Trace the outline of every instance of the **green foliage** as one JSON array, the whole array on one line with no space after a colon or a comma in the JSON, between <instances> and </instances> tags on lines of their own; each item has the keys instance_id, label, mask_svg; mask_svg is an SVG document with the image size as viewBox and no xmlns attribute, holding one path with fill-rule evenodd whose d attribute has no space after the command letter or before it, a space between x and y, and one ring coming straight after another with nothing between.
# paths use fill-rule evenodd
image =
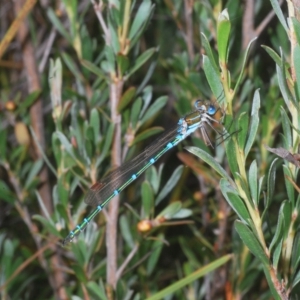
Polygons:
<instances>
[{"instance_id":1,"label":"green foliage","mask_svg":"<svg viewBox=\"0 0 300 300\"><path fill-rule=\"evenodd\" d=\"M44 48L44 33L52 30L56 33L47 70L40 73L42 87L27 94L9 82L11 78L23 80L21 72L0 70L1 78L8 84L1 89L0 172L1 225L0 234L0 299L170 299L218 299L220 292L226 299L292 299L300 293L300 249L299 218L300 198L298 157L300 124L300 54L299 17L289 4L287 20L276 0L258 3L252 16L266 16L273 9L278 19L265 31L256 30L254 34L263 35L265 45L261 47L254 36L244 36L246 24L240 0L231 0L222 7L222 1L176 1L155 2L148 0L137 2L115 0L86 3L78 1L62 1L62 11L50 6L41 15L39 5L32 10L40 19L30 18L31 36L38 37L36 55L50 55ZM91 186L111 172L118 164L136 157L158 134L175 125L180 117L192 110L196 99L209 99L219 108L215 116L219 122L206 129L214 147L207 147L198 131L175 150L171 150L121 193L120 200L112 198L107 209L93 219L71 244L61 248L60 241L92 211L83 200ZM277 149L284 148L293 159L283 155L276 158L264 145ZM42 103L45 107L39 111L39 121L34 117L33 108Z\"/></svg>"}]
</instances>

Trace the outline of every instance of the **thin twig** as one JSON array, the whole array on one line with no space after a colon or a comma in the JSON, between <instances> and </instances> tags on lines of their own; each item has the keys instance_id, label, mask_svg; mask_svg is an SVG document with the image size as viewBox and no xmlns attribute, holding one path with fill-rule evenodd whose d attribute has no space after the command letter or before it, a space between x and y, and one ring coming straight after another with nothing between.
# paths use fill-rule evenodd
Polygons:
<instances>
[{"instance_id":1,"label":"thin twig","mask_svg":"<svg viewBox=\"0 0 300 300\"><path fill-rule=\"evenodd\" d=\"M130 253L122 264L119 268L116 275L116 280L118 281L120 278L124 270L135 254L139 248L139 244L135 244L135 245L131 251Z\"/></svg>"},{"instance_id":2,"label":"thin twig","mask_svg":"<svg viewBox=\"0 0 300 300\"><path fill-rule=\"evenodd\" d=\"M1 291L17 276L33 261L37 258L39 258L43 252L49 248L51 248L53 243L53 242L50 243L41 248L33 255L22 263L13 273L6 281L1 287L0 285L0 291Z\"/></svg>"},{"instance_id":3,"label":"thin twig","mask_svg":"<svg viewBox=\"0 0 300 300\"><path fill-rule=\"evenodd\" d=\"M106 44L109 45L110 45L110 33L107 27L102 14L102 9L103 11L104 6L103 2L100 0L99 3L97 3L93 0L91 0L92 5L93 3L94 10L102 28L104 35Z\"/></svg>"},{"instance_id":4,"label":"thin twig","mask_svg":"<svg viewBox=\"0 0 300 300\"><path fill-rule=\"evenodd\" d=\"M184 11L186 27L186 32L185 39L187 46L190 61L192 61L194 60L194 52L193 41L194 37L193 30L193 16L192 18L193 11L193 7L194 1L192 0L185 0L184 3L185 8Z\"/></svg>"},{"instance_id":5,"label":"thin twig","mask_svg":"<svg viewBox=\"0 0 300 300\"><path fill-rule=\"evenodd\" d=\"M0 58L1 58L12 40L15 36L20 28L22 27L23 23L23 21L27 16L30 12L34 6L36 4L37 0L27 0L19 11L18 10L17 16L6 33L0 44ZM3 5L3 4L4 3L0 4Z\"/></svg>"},{"instance_id":6,"label":"thin twig","mask_svg":"<svg viewBox=\"0 0 300 300\"><path fill-rule=\"evenodd\" d=\"M44 48L43 55L38 68L38 70L41 74L43 72L48 61L49 55L51 51L52 47L53 44L56 37L57 33L55 28L54 27L51 31L51 32Z\"/></svg>"},{"instance_id":7,"label":"thin twig","mask_svg":"<svg viewBox=\"0 0 300 300\"><path fill-rule=\"evenodd\" d=\"M259 36L269 23L271 20L275 15L275 13L273 9L255 29L254 26L254 20L255 16L254 9L254 1L252 0L246 0L245 5L243 21L242 28L242 35L243 39L242 44L243 49L246 49L250 41L254 38ZM279 0L279 5L282 5L283 1L284 0Z\"/></svg>"}]
</instances>

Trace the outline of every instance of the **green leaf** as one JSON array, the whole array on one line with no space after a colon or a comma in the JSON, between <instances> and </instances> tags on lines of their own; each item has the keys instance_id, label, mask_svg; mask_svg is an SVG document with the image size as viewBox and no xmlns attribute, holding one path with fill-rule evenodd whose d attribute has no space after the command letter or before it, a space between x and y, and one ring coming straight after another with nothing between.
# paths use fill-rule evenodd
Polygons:
<instances>
[{"instance_id":1,"label":"green leaf","mask_svg":"<svg viewBox=\"0 0 300 300\"><path fill-rule=\"evenodd\" d=\"M40 144L38 139L35 133L31 127L30 126L30 131L33 138L35 142L35 145L38 147L39 151L39 152L42 156L45 162L54 175L57 176L56 171L56 170L52 164L51 165L50 161L46 155L43 148ZM52 147L54 148L53 150L56 155L56 157L57 159L60 155L61 154L57 147ZM52 136L52 145L53 145L56 138L55 133ZM59 155L58 153L59 151ZM60 161L59 162L60 164Z\"/></svg>"},{"instance_id":2,"label":"green leaf","mask_svg":"<svg viewBox=\"0 0 300 300\"><path fill-rule=\"evenodd\" d=\"M64 0L63 1L64 5L66 9L67 14L71 25L70 27L72 36L75 37L76 35L76 30L77 14L78 3L77 0L72 1Z\"/></svg>"},{"instance_id":3,"label":"green leaf","mask_svg":"<svg viewBox=\"0 0 300 300\"><path fill-rule=\"evenodd\" d=\"M255 256L261 261L266 268L269 266L269 260L261 245L258 241L256 237L253 233L250 229L248 229L250 228L240 221L235 221L235 228L238 233L240 237L244 243L254 255Z\"/></svg>"},{"instance_id":4,"label":"green leaf","mask_svg":"<svg viewBox=\"0 0 300 300\"><path fill-rule=\"evenodd\" d=\"M38 215L34 215L33 214L32 219L35 220L39 221L43 225L45 229L47 234L53 234L53 235L61 238L61 236L59 232L56 228L54 224L50 219L50 221L43 217L44 216Z\"/></svg>"},{"instance_id":5,"label":"green leaf","mask_svg":"<svg viewBox=\"0 0 300 300\"><path fill-rule=\"evenodd\" d=\"M121 98L117 108L119 113L120 113L131 103L134 98L136 94L136 88L134 87L129 87L123 94Z\"/></svg>"},{"instance_id":6,"label":"green leaf","mask_svg":"<svg viewBox=\"0 0 300 300\"><path fill-rule=\"evenodd\" d=\"M270 0L272 6L278 18L285 30L288 35L290 31L289 30L284 16L281 9L279 2L276 0Z\"/></svg>"},{"instance_id":7,"label":"green leaf","mask_svg":"<svg viewBox=\"0 0 300 300\"><path fill-rule=\"evenodd\" d=\"M199 148L195 147L185 147L186 150L195 155L211 166L219 175L227 180L233 186L231 187L235 187L235 184L231 178L218 162L209 154L203 150Z\"/></svg>"},{"instance_id":8,"label":"green leaf","mask_svg":"<svg viewBox=\"0 0 300 300\"><path fill-rule=\"evenodd\" d=\"M127 56L121 55L123 54L118 53L117 56L117 61L118 67L120 71L120 76L125 74L128 69L128 68L130 64L129 65L129 60Z\"/></svg>"},{"instance_id":9,"label":"green leaf","mask_svg":"<svg viewBox=\"0 0 300 300\"><path fill-rule=\"evenodd\" d=\"M287 167L289 166L284 165L283 168L284 173L285 177L284 180L285 178L285 184L288 196L288 197L290 201L293 205L292 205L294 208L295 198L295 190L293 185L286 177L286 176L290 176L288 177L293 178L293 173L292 175L291 170Z\"/></svg>"},{"instance_id":10,"label":"green leaf","mask_svg":"<svg viewBox=\"0 0 300 300\"><path fill-rule=\"evenodd\" d=\"M71 46L72 44L72 38L70 34L66 31L63 25L59 19L57 17L54 11L50 6L47 10L47 15L51 22L61 35L68 41Z\"/></svg>"},{"instance_id":11,"label":"green leaf","mask_svg":"<svg viewBox=\"0 0 300 300\"><path fill-rule=\"evenodd\" d=\"M262 48L266 50L266 51L278 66L281 66L282 62L281 64L281 59L279 55L271 48L267 46L263 45L262 44Z\"/></svg>"},{"instance_id":12,"label":"green leaf","mask_svg":"<svg viewBox=\"0 0 300 300\"><path fill-rule=\"evenodd\" d=\"M286 201L285 204L282 209L283 227L283 238L286 239L288 236L290 228L290 226L292 219L292 206L290 201ZM287 241L283 241L285 242Z\"/></svg>"},{"instance_id":13,"label":"green leaf","mask_svg":"<svg viewBox=\"0 0 300 300\"><path fill-rule=\"evenodd\" d=\"M210 60L207 56L203 55L203 68L209 85L213 93L217 99L220 105L224 103L224 92L222 84L220 78L220 73L216 71L214 67Z\"/></svg>"},{"instance_id":14,"label":"green leaf","mask_svg":"<svg viewBox=\"0 0 300 300\"><path fill-rule=\"evenodd\" d=\"M297 44L296 44L293 50L293 55L295 70L296 77L296 81L294 81L294 88L296 93L296 97L299 101L300 97L300 68L298 67L300 64L300 46Z\"/></svg>"},{"instance_id":15,"label":"green leaf","mask_svg":"<svg viewBox=\"0 0 300 300\"><path fill-rule=\"evenodd\" d=\"M157 64L157 61L152 61L149 68L148 69L146 75L144 76L142 81L138 87L136 94L140 94L141 92L145 90L144 88L149 81L151 79L154 72L155 68Z\"/></svg>"},{"instance_id":16,"label":"green leaf","mask_svg":"<svg viewBox=\"0 0 300 300\"><path fill-rule=\"evenodd\" d=\"M151 254L148 260L147 265L147 276L151 276L152 272L157 268L157 263L160 255L163 248L163 242L162 242L164 238L163 235L159 235L157 238L157 239L153 244L151 248Z\"/></svg>"},{"instance_id":17,"label":"green leaf","mask_svg":"<svg viewBox=\"0 0 300 300\"><path fill-rule=\"evenodd\" d=\"M153 166L152 166L146 170L145 179L146 181L147 179L150 183L154 192L154 194L157 194L159 187L161 176L161 172L157 172L156 168ZM164 165L162 163L160 166L160 170L162 169Z\"/></svg>"},{"instance_id":18,"label":"green leaf","mask_svg":"<svg viewBox=\"0 0 300 300\"><path fill-rule=\"evenodd\" d=\"M142 105L142 100L140 97L136 99L132 107L131 112L130 121L131 119L132 128L136 128L139 117L141 111Z\"/></svg>"},{"instance_id":19,"label":"green leaf","mask_svg":"<svg viewBox=\"0 0 300 300\"><path fill-rule=\"evenodd\" d=\"M25 189L27 189L36 176L37 176L41 169L44 163L42 159L38 159L40 160L35 161L30 169L30 171L28 175L26 176Z\"/></svg>"},{"instance_id":20,"label":"green leaf","mask_svg":"<svg viewBox=\"0 0 300 300\"><path fill-rule=\"evenodd\" d=\"M7 146L7 132L9 131L5 130L0 130L0 166L1 164L1 160L5 161L8 159L6 158L7 152L6 154Z\"/></svg>"},{"instance_id":21,"label":"green leaf","mask_svg":"<svg viewBox=\"0 0 300 300\"><path fill-rule=\"evenodd\" d=\"M56 136L60 141L62 145L68 154L76 161L76 157L74 153L74 150L72 145L67 138L62 132L58 131L57 131L54 133Z\"/></svg>"},{"instance_id":22,"label":"green leaf","mask_svg":"<svg viewBox=\"0 0 300 300\"><path fill-rule=\"evenodd\" d=\"M153 5L151 8L151 1L147 0L143 0L145 1L142 1L140 6L139 7L132 24L130 28L129 35L129 39L132 40L138 32L142 29L142 25L146 22L150 15L152 8L153 10Z\"/></svg>"},{"instance_id":23,"label":"green leaf","mask_svg":"<svg viewBox=\"0 0 300 300\"><path fill-rule=\"evenodd\" d=\"M115 124L111 123L108 128L108 130L106 130L105 141L104 145L102 149L101 155L97 158L96 163L96 168L100 167L99 166L106 156L111 148L111 146L113 138L114 129L114 125Z\"/></svg>"},{"instance_id":24,"label":"green leaf","mask_svg":"<svg viewBox=\"0 0 300 300\"><path fill-rule=\"evenodd\" d=\"M89 34L87 27L84 25L83 24L80 30L78 35L77 33L77 39L79 40L78 45L79 50L81 47L82 51L82 57L81 58L86 60L88 61L92 61L93 57L93 52L95 48L96 41L92 39L90 35ZM89 70L85 70L83 71L85 78L88 78L90 76L89 72L86 72Z\"/></svg>"},{"instance_id":25,"label":"green leaf","mask_svg":"<svg viewBox=\"0 0 300 300\"><path fill-rule=\"evenodd\" d=\"M299 46L300 42L300 22L296 19L298 18L293 17L289 19L293 22L292 23L294 28L294 32L297 40L296 46L300 47ZM299 65L294 65L297 66ZM297 67L296 68L297 70Z\"/></svg>"},{"instance_id":26,"label":"green leaf","mask_svg":"<svg viewBox=\"0 0 300 300\"><path fill-rule=\"evenodd\" d=\"M181 208L180 211L179 211L171 217L173 218L171 219L181 219L190 217L193 213L192 210L183 208Z\"/></svg>"},{"instance_id":27,"label":"green leaf","mask_svg":"<svg viewBox=\"0 0 300 300\"><path fill-rule=\"evenodd\" d=\"M90 124L93 130L93 137L95 145L97 144L97 142L100 138L100 121L99 114L96 108L94 108L91 110L90 119Z\"/></svg>"},{"instance_id":28,"label":"green leaf","mask_svg":"<svg viewBox=\"0 0 300 300\"><path fill-rule=\"evenodd\" d=\"M11 191L7 185L4 181L0 179L0 190L1 198L9 203L13 204L16 199L17 199Z\"/></svg>"},{"instance_id":29,"label":"green leaf","mask_svg":"<svg viewBox=\"0 0 300 300\"><path fill-rule=\"evenodd\" d=\"M123 19L124 15L124 7L120 7L122 4L118 1L117 3L115 0L113 5L111 1L111 6L109 10L108 10L111 22L113 22L116 28L122 26ZM121 2L123 2L122 0ZM124 4L122 5L124 6ZM122 8L122 12L121 10Z\"/></svg>"},{"instance_id":30,"label":"green leaf","mask_svg":"<svg viewBox=\"0 0 300 300\"><path fill-rule=\"evenodd\" d=\"M298 231L294 239L292 255L291 264L291 273L294 278L295 273L298 269L299 271L300 256L299 257L300 249L300 234Z\"/></svg>"},{"instance_id":31,"label":"green leaf","mask_svg":"<svg viewBox=\"0 0 300 300\"><path fill-rule=\"evenodd\" d=\"M294 288L300 281L300 271L298 271L296 275L293 279L292 288Z\"/></svg>"},{"instance_id":32,"label":"green leaf","mask_svg":"<svg viewBox=\"0 0 300 300\"><path fill-rule=\"evenodd\" d=\"M248 224L248 220L250 219L250 216L246 207L244 203L241 198L237 195L235 190L232 188L227 180L222 178L220 181L220 187L223 195L229 204L232 208L237 214L241 220L247 224Z\"/></svg>"},{"instance_id":33,"label":"green leaf","mask_svg":"<svg viewBox=\"0 0 300 300\"><path fill-rule=\"evenodd\" d=\"M217 27L217 40L219 56L219 59L222 64L227 64L228 52L229 34L230 36L231 25L227 9L224 9L221 13L218 18Z\"/></svg>"},{"instance_id":34,"label":"green leaf","mask_svg":"<svg viewBox=\"0 0 300 300\"><path fill-rule=\"evenodd\" d=\"M150 219L152 215L153 217L154 203L154 197L152 188L149 182L143 182L142 187L142 201L143 205L144 217L146 219Z\"/></svg>"},{"instance_id":35,"label":"green leaf","mask_svg":"<svg viewBox=\"0 0 300 300\"><path fill-rule=\"evenodd\" d=\"M163 217L168 220L173 218L174 215L180 211L182 207L182 203L179 201L175 201L167 206L164 210L160 212L156 218Z\"/></svg>"},{"instance_id":36,"label":"green leaf","mask_svg":"<svg viewBox=\"0 0 300 300\"><path fill-rule=\"evenodd\" d=\"M251 195L251 197L256 208L258 209L258 202L259 198L258 191L258 179L257 172L258 172L256 160L254 160L251 164L249 170L249 174L248 178Z\"/></svg>"},{"instance_id":37,"label":"green leaf","mask_svg":"<svg viewBox=\"0 0 300 300\"><path fill-rule=\"evenodd\" d=\"M80 70L76 64L71 56L65 52L64 52L61 54L64 61L67 66L72 73L75 78L81 82L83 82L85 81Z\"/></svg>"},{"instance_id":38,"label":"green leaf","mask_svg":"<svg viewBox=\"0 0 300 300\"><path fill-rule=\"evenodd\" d=\"M280 111L282 119L283 137L284 137L283 142L284 140L284 148L288 149L292 148L292 134L291 130L290 121L288 116L284 108L282 106L280 110Z\"/></svg>"},{"instance_id":39,"label":"green leaf","mask_svg":"<svg viewBox=\"0 0 300 300\"><path fill-rule=\"evenodd\" d=\"M273 262L273 266L276 270L278 267L279 260L281 256L282 246L283 243L281 239L280 241L277 245L274 252L272 262Z\"/></svg>"},{"instance_id":40,"label":"green leaf","mask_svg":"<svg viewBox=\"0 0 300 300\"><path fill-rule=\"evenodd\" d=\"M215 74L219 74L219 67L218 67L209 42L207 38L204 33L201 33L202 37L202 46L204 49L207 56L207 60L209 61L211 66L213 67Z\"/></svg>"},{"instance_id":41,"label":"green leaf","mask_svg":"<svg viewBox=\"0 0 300 300\"><path fill-rule=\"evenodd\" d=\"M104 300L108 300L107 296L106 298L105 289L104 290L103 286L100 286L103 288L100 288L99 284L97 284L94 282L88 282L86 285L87 288L89 292L90 295L91 293L92 299L98 300L96 299Z\"/></svg>"},{"instance_id":42,"label":"green leaf","mask_svg":"<svg viewBox=\"0 0 300 300\"><path fill-rule=\"evenodd\" d=\"M244 149L247 136L249 122L249 118L246 112L242 112L238 120L238 132L237 136L238 144L240 149Z\"/></svg>"},{"instance_id":43,"label":"green leaf","mask_svg":"<svg viewBox=\"0 0 300 300\"><path fill-rule=\"evenodd\" d=\"M233 139L231 137L226 144L226 141L225 144L226 147L225 150L226 150L226 154L230 170L234 177L236 178L236 175L239 171L238 163L237 162L237 158L236 147ZM227 119L227 116L226 117Z\"/></svg>"},{"instance_id":44,"label":"green leaf","mask_svg":"<svg viewBox=\"0 0 300 300\"><path fill-rule=\"evenodd\" d=\"M113 50L114 56L115 58L120 51L120 45L118 37L116 30L116 29L113 24L109 21L108 22L108 28L110 35L110 45Z\"/></svg>"},{"instance_id":45,"label":"green leaf","mask_svg":"<svg viewBox=\"0 0 300 300\"><path fill-rule=\"evenodd\" d=\"M115 55L113 50L111 46L107 45L106 45L104 50L105 56L107 60L107 65L108 71L109 73L114 72L115 72Z\"/></svg>"},{"instance_id":46,"label":"green leaf","mask_svg":"<svg viewBox=\"0 0 300 300\"><path fill-rule=\"evenodd\" d=\"M232 257L233 256L229 254L222 257L203 267L202 267L191 274L173 284L153 295L145 299L148 300L157 300L165 298L169 295L181 290L182 290L182 288L188 285L193 283L200 278L215 270L229 261Z\"/></svg>"},{"instance_id":47,"label":"green leaf","mask_svg":"<svg viewBox=\"0 0 300 300\"><path fill-rule=\"evenodd\" d=\"M23 101L19 103L18 108L15 113L16 113L16 115L20 113L28 113L28 109L38 98L41 94L41 90L35 90L35 91L29 94Z\"/></svg>"},{"instance_id":48,"label":"green leaf","mask_svg":"<svg viewBox=\"0 0 300 300\"><path fill-rule=\"evenodd\" d=\"M283 238L284 224L284 213L286 205L288 205L286 199L281 205L278 215L277 223L276 228L275 234L274 234L271 242L269 248L270 253L274 252L273 251L274 246L278 245L278 242Z\"/></svg>"},{"instance_id":49,"label":"green leaf","mask_svg":"<svg viewBox=\"0 0 300 300\"><path fill-rule=\"evenodd\" d=\"M143 105L142 112L141 110L140 116L143 116L146 111L148 108L152 100L153 92L153 87L151 86L147 86L143 89L142 93Z\"/></svg>"},{"instance_id":50,"label":"green leaf","mask_svg":"<svg viewBox=\"0 0 300 300\"><path fill-rule=\"evenodd\" d=\"M175 186L178 182L182 174L183 170L183 166L181 165L176 168L176 169L168 180L166 184L162 189L159 194L156 198L155 202L155 206L157 206L161 201L169 192L173 190Z\"/></svg>"},{"instance_id":51,"label":"green leaf","mask_svg":"<svg viewBox=\"0 0 300 300\"><path fill-rule=\"evenodd\" d=\"M80 266L84 266L88 261L88 255L87 246L82 239L79 239L76 244L72 244L72 252L73 252L76 259L76 261ZM84 277L84 281L86 281L86 277Z\"/></svg>"},{"instance_id":52,"label":"green leaf","mask_svg":"<svg viewBox=\"0 0 300 300\"><path fill-rule=\"evenodd\" d=\"M83 59L81 60L80 61L80 62L82 65L83 66L90 71L96 75L100 78L107 80L107 78L103 71L93 63L89 61Z\"/></svg>"},{"instance_id":53,"label":"green leaf","mask_svg":"<svg viewBox=\"0 0 300 300\"><path fill-rule=\"evenodd\" d=\"M87 280L85 272L85 270L83 270L83 266L76 264L75 263L72 267L74 274L77 279L77 281L83 283L81 284L86 284ZM74 244L71 245L74 247Z\"/></svg>"},{"instance_id":54,"label":"green leaf","mask_svg":"<svg viewBox=\"0 0 300 300\"><path fill-rule=\"evenodd\" d=\"M69 182L68 180L70 176L69 174L62 174L57 180L57 190L60 201L66 207L69 200Z\"/></svg>"},{"instance_id":55,"label":"green leaf","mask_svg":"<svg viewBox=\"0 0 300 300\"><path fill-rule=\"evenodd\" d=\"M300 63L300 48L299 44L296 44L293 50L293 58L294 62L296 78L296 82L294 82L294 87L298 100L300 97L300 67L299 69Z\"/></svg>"},{"instance_id":56,"label":"green leaf","mask_svg":"<svg viewBox=\"0 0 300 300\"><path fill-rule=\"evenodd\" d=\"M256 90L253 98L251 114L251 120L249 132L248 137L245 148L245 158L247 157L250 151L254 141L255 140L259 124L259 115L260 101L260 97L259 92L260 91Z\"/></svg>"},{"instance_id":57,"label":"green leaf","mask_svg":"<svg viewBox=\"0 0 300 300\"><path fill-rule=\"evenodd\" d=\"M162 132L164 131L164 128L160 127L156 126L158 127L153 127L145 130L136 136L134 140L132 141L131 146L134 145L139 142L152 136Z\"/></svg>"},{"instance_id":58,"label":"green leaf","mask_svg":"<svg viewBox=\"0 0 300 300\"><path fill-rule=\"evenodd\" d=\"M146 63L155 52L157 52L157 49L155 48L150 48L144 52L136 59L134 64L130 71L128 73L126 77L127 79L134 73L144 64Z\"/></svg>"},{"instance_id":59,"label":"green leaf","mask_svg":"<svg viewBox=\"0 0 300 300\"><path fill-rule=\"evenodd\" d=\"M245 53L242 66L239 77L238 78L235 85L233 94L235 95L236 94L239 87L242 81L244 72L245 69L248 56L252 43L256 40L256 37L250 41L245 52Z\"/></svg>"},{"instance_id":60,"label":"green leaf","mask_svg":"<svg viewBox=\"0 0 300 300\"><path fill-rule=\"evenodd\" d=\"M134 246L134 241L132 235L132 231L131 229L127 218L125 214L121 215L119 222L119 225L122 237L123 237L126 243L129 248L133 248Z\"/></svg>"},{"instance_id":61,"label":"green leaf","mask_svg":"<svg viewBox=\"0 0 300 300\"><path fill-rule=\"evenodd\" d=\"M251 197L248 185L248 182L242 177L240 173L237 173L235 179L236 184L242 189L248 200L249 200L252 207L252 208L256 207L252 204L254 203L251 201Z\"/></svg>"},{"instance_id":62,"label":"green leaf","mask_svg":"<svg viewBox=\"0 0 300 300\"><path fill-rule=\"evenodd\" d=\"M276 65L276 69L277 73L279 86L284 100L286 104L289 109L292 107L292 104L296 107L299 112L299 105L297 101L295 100L294 96L291 92L288 85L288 82L291 82L289 74L289 69L288 71L285 67L285 61L284 56L281 49L281 64L280 66Z\"/></svg>"},{"instance_id":63,"label":"green leaf","mask_svg":"<svg viewBox=\"0 0 300 300\"><path fill-rule=\"evenodd\" d=\"M142 125L151 118L158 112L162 110L162 109L166 104L168 100L168 97L166 96L162 96L155 100L155 101L149 108L146 112L141 121L140 120L140 125Z\"/></svg>"},{"instance_id":64,"label":"green leaf","mask_svg":"<svg viewBox=\"0 0 300 300\"><path fill-rule=\"evenodd\" d=\"M272 201L273 196L275 187L276 171L276 163L278 159L279 158L275 158L271 164L268 174L267 183L267 187L266 200L265 207L264 211L262 215L262 219L264 219L264 216L268 209Z\"/></svg>"},{"instance_id":65,"label":"green leaf","mask_svg":"<svg viewBox=\"0 0 300 300\"><path fill-rule=\"evenodd\" d=\"M130 33L130 36L133 38L130 38L130 49L134 47L140 40L140 38L145 29L149 22L153 14L154 10L154 5L153 5L149 8L151 9L147 12L148 16L140 27L140 28L137 33L134 34L134 32ZM138 28L138 24L131 27L132 28ZM133 29L132 29L133 31L135 30Z\"/></svg>"}]
</instances>

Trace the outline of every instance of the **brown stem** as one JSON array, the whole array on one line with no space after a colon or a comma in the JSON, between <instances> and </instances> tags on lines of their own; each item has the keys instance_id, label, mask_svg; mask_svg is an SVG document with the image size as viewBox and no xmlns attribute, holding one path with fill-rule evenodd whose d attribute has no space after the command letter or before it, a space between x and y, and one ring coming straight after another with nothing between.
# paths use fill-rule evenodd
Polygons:
<instances>
[{"instance_id":1,"label":"brown stem","mask_svg":"<svg viewBox=\"0 0 300 300\"><path fill-rule=\"evenodd\" d=\"M279 281L276 275L276 272L273 267L270 267L269 270L270 276L276 290L279 295L280 296L282 300L288 300L288 298L289 298L285 288L284 283Z\"/></svg>"},{"instance_id":2,"label":"brown stem","mask_svg":"<svg viewBox=\"0 0 300 300\"><path fill-rule=\"evenodd\" d=\"M117 282L117 226L118 218L119 200L118 196L113 199L115 200L110 202L108 209L109 210L108 214L106 232L107 261L107 283L115 289ZM111 114L112 121L115 129L114 133L112 155L112 164L115 168L121 165L121 117L118 112L117 107L121 97L124 83L122 79L115 79L110 85L110 92Z\"/></svg>"},{"instance_id":3,"label":"brown stem","mask_svg":"<svg viewBox=\"0 0 300 300\"><path fill-rule=\"evenodd\" d=\"M242 45L243 49L246 49L250 40L254 38L255 34L254 25L254 0L246 0L245 3L245 11L243 16L242 29L242 34L243 40Z\"/></svg>"},{"instance_id":4,"label":"brown stem","mask_svg":"<svg viewBox=\"0 0 300 300\"><path fill-rule=\"evenodd\" d=\"M192 60L193 62L195 53L194 52L193 41L194 37L193 30L193 20L192 16L193 10L193 5L194 1L192 0L186 0L184 1L185 9L185 16L186 30L186 34L185 38L188 50L189 58L191 62Z\"/></svg>"},{"instance_id":5,"label":"brown stem","mask_svg":"<svg viewBox=\"0 0 300 300\"><path fill-rule=\"evenodd\" d=\"M247 47L249 43L254 37L258 37L266 27L274 16L275 16L275 12L272 10L256 28L254 28L254 21L255 17L254 6L255 1L253 0L246 0L245 3L245 12L243 17L242 32L242 39L243 37L242 46L242 47L244 51ZM283 0L279 0L279 5L283 4Z\"/></svg>"},{"instance_id":6,"label":"brown stem","mask_svg":"<svg viewBox=\"0 0 300 300\"><path fill-rule=\"evenodd\" d=\"M18 39L22 47L22 52L24 68L28 82L28 93L41 89L39 78L40 76L37 70L35 51L30 40L28 38L28 31L29 33L27 22L23 22L22 26L20 26L18 33ZM30 108L31 125L38 139L40 146L44 149L45 147L43 113L41 99L38 99ZM67 299L67 295L63 284L64 280L63 273L58 268L54 268L50 273L44 263L42 264L48 274L49 272L49 280L57 299ZM53 213L51 194L51 189L49 184L48 171L45 165L39 174L41 185L38 191L49 214ZM61 265L61 260L59 255L53 255L50 259L50 266L56 266ZM17 15L21 9L21 5L24 5L25 1L15 1L15 11ZM42 158L42 154L34 143L35 156L36 160ZM56 247L58 246L52 246L52 251L57 254ZM31 233L33 231L31 227L30 229ZM32 224L27 222L28 225Z\"/></svg>"}]
</instances>

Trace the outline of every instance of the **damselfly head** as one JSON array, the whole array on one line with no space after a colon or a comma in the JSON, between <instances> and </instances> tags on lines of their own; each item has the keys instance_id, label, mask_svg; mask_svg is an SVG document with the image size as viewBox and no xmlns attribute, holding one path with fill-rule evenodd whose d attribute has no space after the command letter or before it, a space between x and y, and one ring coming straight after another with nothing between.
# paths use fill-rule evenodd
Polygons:
<instances>
[{"instance_id":1,"label":"damselfly head","mask_svg":"<svg viewBox=\"0 0 300 300\"><path fill-rule=\"evenodd\" d=\"M201 113L207 113L207 114L212 116L213 115L217 112L217 108L216 107L211 101L207 100L197 100L195 103L195 108Z\"/></svg>"}]
</instances>

